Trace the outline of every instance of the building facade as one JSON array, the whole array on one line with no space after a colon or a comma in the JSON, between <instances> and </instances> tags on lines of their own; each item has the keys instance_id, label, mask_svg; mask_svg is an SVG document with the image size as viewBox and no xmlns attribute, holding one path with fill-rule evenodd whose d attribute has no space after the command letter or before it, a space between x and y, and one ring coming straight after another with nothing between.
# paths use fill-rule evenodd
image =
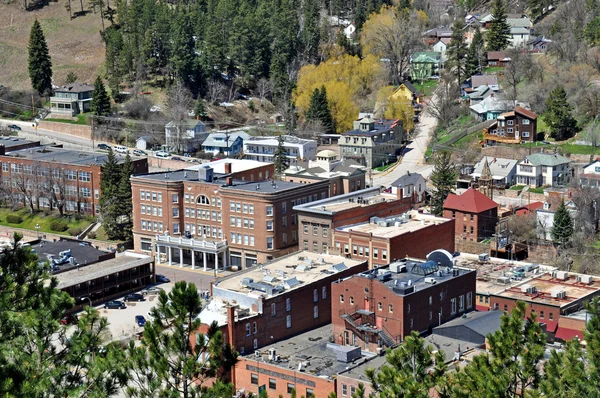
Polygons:
<instances>
[{"instance_id":1,"label":"building facade","mask_svg":"<svg viewBox=\"0 0 600 398\"><path fill-rule=\"evenodd\" d=\"M182 152L192 152L200 148L201 145L208 135L205 125L201 120L188 119L187 120L178 122L170 122L165 125L165 144L168 151Z\"/></svg>"},{"instance_id":2,"label":"building facade","mask_svg":"<svg viewBox=\"0 0 600 398\"><path fill-rule=\"evenodd\" d=\"M567 184L570 180L571 174L570 165L571 161L562 155L556 154L535 153L528 156L517 164L517 184L528 185L531 187L550 186L562 185Z\"/></svg>"},{"instance_id":3,"label":"building facade","mask_svg":"<svg viewBox=\"0 0 600 398\"><path fill-rule=\"evenodd\" d=\"M92 98L91 94L94 90L94 86L89 84L74 83L54 89L54 96L50 97L50 109L53 114L71 117L84 112L89 112Z\"/></svg>"},{"instance_id":4,"label":"building facade","mask_svg":"<svg viewBox=\"0 0 600 398\"><path fill-rule=\"evenodd\" d=\"M453 219L455 222L455 233L456 239L467 240L477 242L484 238L488 238L494 234L496 225L498 221L498 204L474 188L470 188L461 195L450 194L444 203L444 217Z\"/></svg>"},{"instance_id":5,"label":"building facade","mask_svg":"<svg viewBox=\"0 0 600 398\"><path fill-rule=\"evenodd\" d=\"M404 140L404 133L402 122L398 120L386 120L376 121L368 116L354 122L354 130L343 133L338 142L342 159L351 159L364 166L371 168L381 166L396 160Z\"/></svg>"},{"instance_id":6,"label":"building facade","mask_svg":"<svg viewBox=\"0 0 600 398\"><path fill-rule=\"evenodd\" d=\"M278 137L267 137L253 136L244 141L244 149L245 159L254 160L264 162L272 162L276 151L279 145ZM304 139L289 135L283 135L283 147L285 148L287 157L290 165L294 165L300 160L306 161L315 159L317 148L317 143L313 140Z\"/></svg>"},{"instance_id":7,"label":"building facade","mask_svg":"<svg viewBox=\"0 0 600 398\"><path fill-rule=\"evenodd\" d=\"M486 129L484 129L484 141L491 143L510 143L535 142L537 135L537 114L520 106L516 106L513 111L504 113L498 116L495 123Z\"/></svg>"}]
</instances>

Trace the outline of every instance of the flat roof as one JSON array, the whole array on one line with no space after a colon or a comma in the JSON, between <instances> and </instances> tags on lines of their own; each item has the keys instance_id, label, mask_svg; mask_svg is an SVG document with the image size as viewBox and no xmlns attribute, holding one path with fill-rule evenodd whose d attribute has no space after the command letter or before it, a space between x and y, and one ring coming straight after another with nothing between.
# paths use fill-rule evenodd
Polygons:
<instances>
[{"instance_id":1,"label":"flat roof","mask_svg":"<svg viewBox=\"0 0 600 398\"><path fill-rule=\"evenodd\" d=\"M349 193L294 206L294 210L321 214L332 215L337 212L352 208L365 207L377 203L385 201L390 202L398 199L396 195L386 193L379 187L372 187Z\"/></svg>"},{"instance_id":2,"label":"flat roof","mask_svg":"<svg viewBox=\"0 0 600 398\"><path fill-rule=\"evenodd\" d=\"M58 282L58 288L61 289L113 274L114 273L130 269L145 264L153 262L153 257L126 252L118 254L116 258L81 267L54 275Z\"/></svg>"},{"instance_id":3,"label":"flat roof","mask_svg":"<svg viewBox=\"0 0 600 398\"><path fill-rule=\"evenodd\" d=\"M376 358L377 354L362 352L359 347L338 345L330 342L332 338L332 328L330 324L290 338L267 346L260 349L260 362L266 363L283 368L296 370L298 378L304 373L319 377L331 378L354 364L359 364L368 359ZM338 360L338 353L344 353L355 350L359 351L360 355L348 362ZM275 349L275 355L279 356L279 360L269 360L269 351ZM256 360L255 354L248 354L243 357L247 359Z\"/></svg>"},{"instance_id":4,"label":"flat roof","mask_svg":"<svg viewBox=\"0 0 600 398\"><path fill-rule=\"evenodd\" d=\"M23 138L12 136L4 136L0 137L0 145L3 145L6 149L10 149L11 147L24 145L25 144L31 144L35 143L39 144L39 141L29 140Z\"/></svg>"},{"instance_id":5,"label":"flat roof","mask_svg":"<svg viewBox=\"0 0 600 398\"><path fill-rule=\"evenodd\" d=\"M383 366L387 364L386 356L377 356L369 360L368 360L356 366L350 368L339 373L339 375L342 376L358 380L362 382L366 385L370 385L370 381L366 374L366 369L375 369L377 373Z\"/></svg>"},{"instance_id":6,"label":"flat roof","mask_svg":"<svg viewBox=\"0 0 600 398\"><path fill-rule=\"evenodd\" d=\"M376 237L387 238L391 238L408 233L417 231L432 225L436 225L450 221L450 219L435 216L430 214L420 213L415 210L404 213L408 216L404 217L398 215L394 217L380 218L376 217L377 220L371 220L370 222L351 225L336 228L336 231L347 232L351 231L356 232L369 233ZM385 219L388 223L384 223Z\"/></svg>"},{"instance_id":7,"label":"flat roof","mask_svg":"<svg viewBox=\"0 0 600 398\"><path fill-rule=\"evenodd\" d=\"M231 172L233 173L245 171L250 170L255 168L267 166L270 163L266 162L261 162L253 160L243 159L235 159L228 158L224 159L221 159L214 161L201 164L198 164L185 168L187 170L194 170L196 171L203 167L203 166L208 165L213 169L214 173L225 174L225 164L230 162L231 166Z\"/></svg>"},{"instance_id":8,"label":"flat roof","mask_svg":"<svg viewBox=\"0 0 600 398\"><path fill-rule=\"evenodd\" d=\"M49 256L58 257L60 252L70 250L71 254L71 257L75 258L76 264L67 263L59 266L61 270L77 267L77 263L82 266L89 264L97 263L102 257L110 253L99 250L95 248L87 242L71 240L65 240L51 241L43 241L31 246L31 249L37 253L40 261L47 261Z\"/></svg>"},{"instance_id":9,"label":"flat roof","mask_svg":"<svg viewBox=\"0 0 600 398\"><path fill-rule=\"evenodd\" d=\"M341 271L364 263L365 261L352 259L340 256L314 253L307 251L302 251L278 258L266 264L255 266L216 281L214 287L244 293L256 292L265 294L260 290L261 286L267 289L267 285L273 287L285 286L280 292L273 292L272 296L316 282ZM254 286L246 284L250 280L259 284ZM219 296L215 292L215 297Z\"/></svg>"},{"instance_id":10,"label":"flat roof","mask_svg":"<svg viewBox=\"0 0 600 398\"><path fill-rule=\"evenodd\" d=\"M7 152L5 156L17 159L25 159L43 162L48 162L73 165L83 165L87 166L98 165L102 165L108 160L108 154L105 152L98 152L80 151L50 146L41 146L37 147ZM123 163L125 160L125 156L115 153L115 157L118 163ZM132 155L132 159L138 158Z\"/></svg>"}]
</instances>

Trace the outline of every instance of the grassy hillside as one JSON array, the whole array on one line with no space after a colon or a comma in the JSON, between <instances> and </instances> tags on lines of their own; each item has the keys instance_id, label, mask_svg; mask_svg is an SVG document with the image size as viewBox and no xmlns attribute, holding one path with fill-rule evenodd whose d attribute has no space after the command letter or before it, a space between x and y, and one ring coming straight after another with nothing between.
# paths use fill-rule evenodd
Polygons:
<instances>
[{"instance_id":1,"label":"grassy hillside","mask_svg":"<svg viewBox=\"0 0 600 398\"><path fill-rule=\"evenodd\" d=\"M53 84L64 84L65 77L71 70L84 82L92 82L104 59L104 48L100 38L101 23L99 15L92 12L69 21L69 15L62 2L52 2L39 10L26 12L22 8L20 3L5 4L0 1L0 84L17 89L24 89L31 88L27 70L27 49L29 34L33 21L37 18L40 22L45 33L53 63Z\"/></svg>"}]
</instances>

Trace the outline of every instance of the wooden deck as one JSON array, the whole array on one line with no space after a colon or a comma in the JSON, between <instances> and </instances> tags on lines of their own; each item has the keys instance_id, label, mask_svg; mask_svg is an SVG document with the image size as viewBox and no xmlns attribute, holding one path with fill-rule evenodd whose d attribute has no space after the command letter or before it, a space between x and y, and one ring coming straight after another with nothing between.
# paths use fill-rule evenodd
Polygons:
<instances>
[{"instance_id":1,"label":"wooden deck","mask_svg":"<svg viewBox=\"0 0 600 398\"><path fill-rule=\"evenodd\" d=\"M497 135L487 133L483 133L483 140L486 141L493 141L501 143L510 144L518 144L522 141L519 139L512 138L508 137L504 137Z\"/></svg>"}]
</instances>

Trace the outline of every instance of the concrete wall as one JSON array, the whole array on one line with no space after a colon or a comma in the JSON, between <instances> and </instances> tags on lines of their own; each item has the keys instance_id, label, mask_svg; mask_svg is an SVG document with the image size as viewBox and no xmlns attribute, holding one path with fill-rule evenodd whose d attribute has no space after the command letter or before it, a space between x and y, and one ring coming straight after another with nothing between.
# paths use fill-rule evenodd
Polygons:
<instances>
[{"instance_id":1,"label":"concrete wall","mask_svg":"<svg viewBox=\"0 0 600 398\"><path fill-rule=\"evenodd\" d=\"M38 126L40 129L44 129L62 133L71 135L83 138L91 139L92 135L91 126L85 125L80 125L58 122L53 122L41 120Z\"/></svg>"}]
</instances>

